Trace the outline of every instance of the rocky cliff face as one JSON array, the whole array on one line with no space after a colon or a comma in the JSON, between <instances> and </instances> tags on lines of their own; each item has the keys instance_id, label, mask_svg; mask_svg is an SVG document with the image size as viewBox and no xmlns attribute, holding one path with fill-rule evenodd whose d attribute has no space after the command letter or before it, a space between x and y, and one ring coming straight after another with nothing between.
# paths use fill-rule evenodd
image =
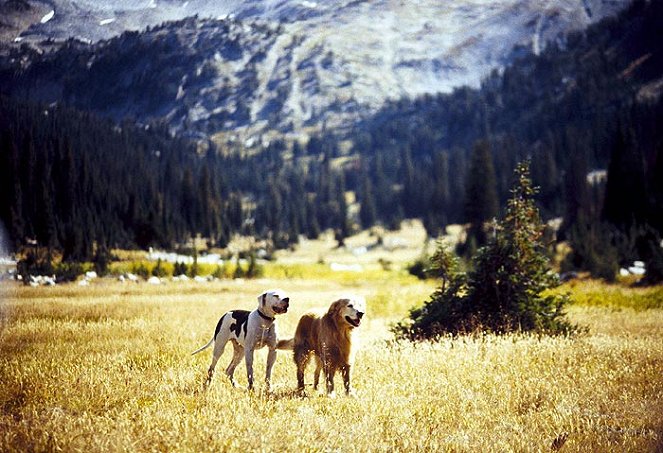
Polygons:
<instances>
[{"instance_id":1,"label":"rocky cliff face","mask_svg":"<svg viewBox=\"0 0 663 453\"><path fill-rule=\"evenodd\" d=\"M459 85L477 86L489 71L505 66L518 52L539 52L549 40L562 40L565 32L582 28L627 6L628 0L483 0L423 1L365 0L289 1L150 0L134 1L51 0L52 10L19 36L17 41L38 43L47 38L57 41L75 37L88 45L69 43L64 50L46 55L16 56L5 67L2 77L8 92L42 100L67 102L121 118L126 116L142 120L165 118L174 129L212 134L222 132L246 138L269 130L298 134L321 128L342 128L382 106L385 100L449 91ZM198 19L179 20L197 13ZM174 21L157 27L163 20Z\"/></svg>"}]
</instances>

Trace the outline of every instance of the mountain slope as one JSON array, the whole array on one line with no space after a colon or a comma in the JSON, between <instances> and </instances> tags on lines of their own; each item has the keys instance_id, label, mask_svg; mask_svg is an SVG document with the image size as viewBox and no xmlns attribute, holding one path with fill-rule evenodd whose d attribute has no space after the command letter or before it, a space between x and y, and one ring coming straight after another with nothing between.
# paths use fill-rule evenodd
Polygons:
<instances>
[{"instance_id":1,"label":"mountain slope","mask_svg":"<svg viewBox=\"0 0 663 453\"><path fill-rule=\"evenodd\" d=\"M601 217L606 171L591 171L620 166L620 153L635 169L622 175L641 189L627 192L619 205L628 216L639 205L655 235L663 231L663 130L659 127L663 116L663 63L662 38L663 4L640 1L619 15L568 37L565 48L550 46L538 56L529 55L518 59L501 74L495 71L480 89L462 88L450 93L393 102L346 134L342 148L333 134L312 137L305 147L276 140L257 152L239 152L210 146L207 153L167 134L164 128L121 126L60 106L22 105L0 97L0 166L0 219L9 227L16 242L35 237L45 245L85 244L88 249L75 252L89 255L95 242L109 247L158 244L173 246L199 234L220 244L236 232L270 239L280 248L296 241L301 233L313 238L330 227L340 240L355 227L397 226L404 217L422 217L428 232L436 236L449 223L467 223L467 187L472 181L469 158L479 139L491 147L497 196L503 202L508 197L514 163L531 157L532 174L541 191L538 200L545 218ZM74 68L90 60L77 61L76 43L70 43L71 53L60 61ZM167 50L184 44L167 40L164 34L162 44L163 67L171 65ZM145 35L132 34L122 37L138 50ZM268 26L264 31L277 46L282 34ZM241 61L230 49L216 47L218 52ZM637 259L637 251L630 250L623 259ZM86 236L83 242L76 239L75 229ZM98 71L107 73L114 67L110 63ZM185 33L182 42L196 44ZM487 177L473 182L486 185ZM79 202L72 210L69 199ZM624 248L636 242L622 241ZM161 28L150 30L158 36Z\"/></svg>"},{"instance_id":2,"label":"mountain slope","mask_svg":"<svg viewBox=\"0 0 663 453\"><path fill-rule=\"evenodd\" d=\"M626 6L628 0L525 0L417 2L342 0L316 3L308 1L190 1L96 2L55 0L52 18L32 27L19 38L25 42L39 43L43 38L62 40L73 36L87 42L110 39L87 46L77 44L78 57L70 52L44 56L16 57L2 78L5 92L42 100L56 99L116 117L130 115L141 121L163 117L177 130L195 130L207 133L230 131L244 136L273 129L282 133L345 127L382 106L385 100L448 91L459 85L475 86L493 69L501 67L523 52L539 53L549 40L562 40L566 32L581 28ZM135 30L142 24L153 24L194 14L214 19L186 19L146 30L138 37L133 33L117 37L124 30ZM111 85L130 89L113 92L108 110L92 98L91 92ZM145 95L145 79L153 86L166 86L163 96L146 104L135 101ZM152 64L162 51L169 55L167 66L175 68L173 75ZM99 78L94 66L98 60L112 61L113 67ZM90 87L78 94L67 92L66 80L75 80L75 87ZM50 93L33 89L37 86L49 86ZM81 60L86 64L69 67L69 62ZM140 47L133 46L129 38L140 41ZM23 66L15 78L19 58ZM44 60L49 71L42 72Z\"/></svg>"}]
</instances>

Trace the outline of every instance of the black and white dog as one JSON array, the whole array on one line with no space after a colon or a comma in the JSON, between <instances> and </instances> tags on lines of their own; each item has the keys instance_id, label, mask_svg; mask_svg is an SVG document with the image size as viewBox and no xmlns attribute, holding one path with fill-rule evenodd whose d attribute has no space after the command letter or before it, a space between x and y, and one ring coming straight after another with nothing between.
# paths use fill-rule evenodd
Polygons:
<instances>
[{"instance_id":1,"label":"black and white dog","mask_svg":"<svg viewBox=\"0 0 663 453\"><path fill-rule=\"evenodd\" d=\"M269 350L267 358L265 384L270 391L271 372L276 359L276 349L291 349L290 340L278 342L275 319L276 315L286 313L289 306L289 299L282 290L274 289L262 293L258 298L258 308L250 312L246 310L233 310L226 313L219 320L212 339L204 346L192 353L193 355L206 349L214 343L214 350L206 384L210 383L213 376L215 367L225 348L228 341L232 341L234 352L232 359L226 370L226 374L229 378L233 386L237 386L233 374L235 369L243 357L245 358L249 390L253 389L253 366L254 350L267 346Z\"/></svg>"}]
</instances>

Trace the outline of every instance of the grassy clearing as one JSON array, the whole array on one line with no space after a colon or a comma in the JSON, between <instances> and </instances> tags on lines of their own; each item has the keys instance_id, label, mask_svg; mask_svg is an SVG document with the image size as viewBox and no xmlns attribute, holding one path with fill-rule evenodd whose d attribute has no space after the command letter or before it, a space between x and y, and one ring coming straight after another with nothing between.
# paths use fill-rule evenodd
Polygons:
<instances>
[{"instance_id":1,"label":"grassy clearing","mask_svg":"<svg viewBox=\"0 0 663 453\"><path fill-rule=\"evenodd\" d=\"M574 338L538 338L526 336L448 338L436 344L394 343L387 329L390 323L402 318L413 303L424 301L434 286L397 273L374 273L363 277L268 279L253 281L224 281L204 284L132 285L100 280L88 288L74 285L45 288L5 286L0 351L0 451L58 450L69 451L299 451L549 451L554 443L564 451L660 451L663 446L663 309L629 303L634 297L647 299L650 293L599 286L590 282L568 287L580 301L568 309L572 320L588 327L590 333ZM253 308L257 294L273 285L284 288L292 297L292 310L278 321L283 337L293 332L299 315L311 308L326 305L343 292L356 292L368 298L368 319L358 332L362 343L355 369L356 398L327 399L311 392L308 398L295 397L295 370L289 353L279 353L273 376L274 393L268 395L259 390L253 394L230 387L220 372L208 392L201 391L210 351L192 357L188 354L208 340L221 313L232 308ZM256 353L256 376L264 376L265 351ZM236 373L240 385L246 385L245 369L241 364ZM610 303L593 303L597 296L584 296L605 292ZM229 359L228 351L219 364L221 370Z\"/></svg>"}]
</instances>

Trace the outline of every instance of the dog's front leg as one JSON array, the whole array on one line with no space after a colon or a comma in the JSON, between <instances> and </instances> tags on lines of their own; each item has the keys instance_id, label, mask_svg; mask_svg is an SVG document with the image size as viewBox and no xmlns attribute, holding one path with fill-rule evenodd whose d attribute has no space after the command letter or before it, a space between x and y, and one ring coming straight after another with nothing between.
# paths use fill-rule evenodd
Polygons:
<instances>
[{"instance_id":1,"label":"dog's front leg","mask_svg":"<svg viewBox=\"0 0 663 453\"><path fill-rule=\"evenodd\" d=\"M277 354L276 349L270 348L268 352L266 370L265 382L267 391L271 391L271 375L273 366L276 360Z\"/></svg>"},{"instance_id":2,"label":"dog's front leg","mask_svg":"<svg viewBox=\"0 0 663 453\"><path fill-rule=\"evenodd\" d=\"M345 390L347 395L353 395L354 391L351 387L351 366L349 365L344 365L341 370L344 383Z\"/></svg>"},{"instance_id":3,"label":"dog's front leg","mask_svg":"<svg viewBox=\"0 0 663 453\"><path fill-rule=\"evenodd\" d=\"M253 369L254 347L246 347L245 350L245 361L247 373L248 386L248 390L253 390L254 379L253 378Z\"/></svg>"}]
</instances>

